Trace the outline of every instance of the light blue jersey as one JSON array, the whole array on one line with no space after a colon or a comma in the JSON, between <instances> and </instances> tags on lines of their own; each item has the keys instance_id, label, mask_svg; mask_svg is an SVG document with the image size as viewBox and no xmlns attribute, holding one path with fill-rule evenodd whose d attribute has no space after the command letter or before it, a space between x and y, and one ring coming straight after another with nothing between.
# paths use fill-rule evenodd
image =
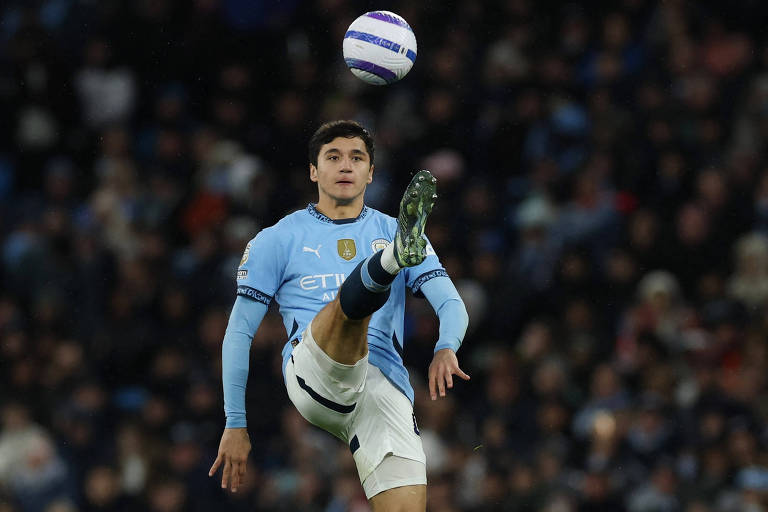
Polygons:
<instances>
[{"instance_id":1,"label":"light blue jersey","mask_svg":"<svg viewBox=\"0 0 768 512\"><path fill-rule=\"evenodd\" d=\"M278 304L286 330L288 341L282 350L284 370L293 349L291 341L299 339L306 326L323 307L334 299L347 275L362 261L383 248L394 239L397 228L396 219L366 206L356 219L333 220L321 213L311 203L307 208L288 215L272 226L261 231L248 243L237 273L237 294L268 305L274 299ZM385 305L373 314L368 327L369 362L379 368L392 383L413 401L414 395L402 358L405 299L406 288L417 294L426 282L438 277L448 277L432 247L428 245L426 258L420 265L403 269L397 276L392 284L389 298Z\"/></svg>"}]
</instances>

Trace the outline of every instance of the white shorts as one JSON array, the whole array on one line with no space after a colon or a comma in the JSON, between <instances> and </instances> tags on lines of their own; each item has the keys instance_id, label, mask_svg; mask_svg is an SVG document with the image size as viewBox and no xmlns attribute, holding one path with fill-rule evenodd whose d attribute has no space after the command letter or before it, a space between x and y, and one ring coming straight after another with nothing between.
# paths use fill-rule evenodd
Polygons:
<instances>
[{"instance_id":1,"label":"white shorts","mask_svg":"<svg viewBox=\"0 0 768 512\"><path fill-rule=\"evenodd\" d=\"M294 349L285 370L286 389L292 402L305 419L349 444L367 499L387 489L408 485L426 485L426 460L410 400L389 381L378 368L368 363L368 355L353 365L341 364L330 358L316 343L311 336L311 322L303 334L301 342Z\"/></svg>"}]
</instances>

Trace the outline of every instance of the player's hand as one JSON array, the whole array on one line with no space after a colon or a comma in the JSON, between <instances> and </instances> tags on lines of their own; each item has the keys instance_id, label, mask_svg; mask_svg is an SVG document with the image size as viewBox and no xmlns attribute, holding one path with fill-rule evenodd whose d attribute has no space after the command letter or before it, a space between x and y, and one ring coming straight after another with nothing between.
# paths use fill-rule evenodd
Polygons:
<instances>
[{"instance_id":1,"label":"player's hand","mask_svg":"<svg viewBox=\"0 0 768 512\"><path fill-rule=\"evenodd\" d=\"M231 491L236 492L246 471L247 456L251 448L249 437L246 428L227 428L222 435L217 457L209 471L209 477L213 476L223 462L222 482L221 487L225 489L231 484Z\"/></svg>"},{"instance_id":2,"label":"player's hand","mask_svg":"<svg viewBox=\"0 0 768 512\"><path fill-rule=\"evenodd\" d=\"M455 352L451 349L442 349L435 353L428 371L429 390L431 399L436 401L438 392L441 397L445 397L446 388L453 388L453 383L452 375L456 375L465 380L469 380L470 376L465 373L460 369Z\"/></svg>"}]
</instances>

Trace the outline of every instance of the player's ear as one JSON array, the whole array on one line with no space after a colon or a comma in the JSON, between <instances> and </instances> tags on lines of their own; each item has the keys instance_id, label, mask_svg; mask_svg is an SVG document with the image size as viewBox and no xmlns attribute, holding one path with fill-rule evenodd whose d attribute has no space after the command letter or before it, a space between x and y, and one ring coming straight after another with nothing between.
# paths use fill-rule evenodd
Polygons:
<instances>
[{"instance_id":1,"label":"player's ear","mask_svg":"<svg viewBox=\"0 0 768 512\"><path fill-rule=\"evenodd\" d=\"M369 184L371 183L373 179L374 165L371 165L369 171L367 182Z\"/></svg>"},{"instance_id":2,"label":"player's ear","mask_svg":"<svg viewBox=\"0 0 768 512\"><path fill-rule=\"evenodd\" d=\"M316 166L312 164L311 163L309 167L310 175L310 179L313 183L318 181L318 174Z\"/></svg>"}]
</instances>

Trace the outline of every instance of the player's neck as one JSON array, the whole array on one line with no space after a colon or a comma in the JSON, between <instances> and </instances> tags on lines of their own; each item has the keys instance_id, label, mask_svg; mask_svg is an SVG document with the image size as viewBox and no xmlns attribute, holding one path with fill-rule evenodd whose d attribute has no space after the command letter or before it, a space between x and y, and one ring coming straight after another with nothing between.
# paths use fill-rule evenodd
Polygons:
<instances>
[{"instance_id":1,"label":"player's neck","mask_svg":"<svg viewBox=\"0 0 768 512\"><path fill-rule=\"evenodd\" d=\"M321 213L334 220L357 218L361 213L364 205L362 196L357 200L350 203L338 203L329 197L321 196L315 208Z\"/></svg>"}]
</instances>

